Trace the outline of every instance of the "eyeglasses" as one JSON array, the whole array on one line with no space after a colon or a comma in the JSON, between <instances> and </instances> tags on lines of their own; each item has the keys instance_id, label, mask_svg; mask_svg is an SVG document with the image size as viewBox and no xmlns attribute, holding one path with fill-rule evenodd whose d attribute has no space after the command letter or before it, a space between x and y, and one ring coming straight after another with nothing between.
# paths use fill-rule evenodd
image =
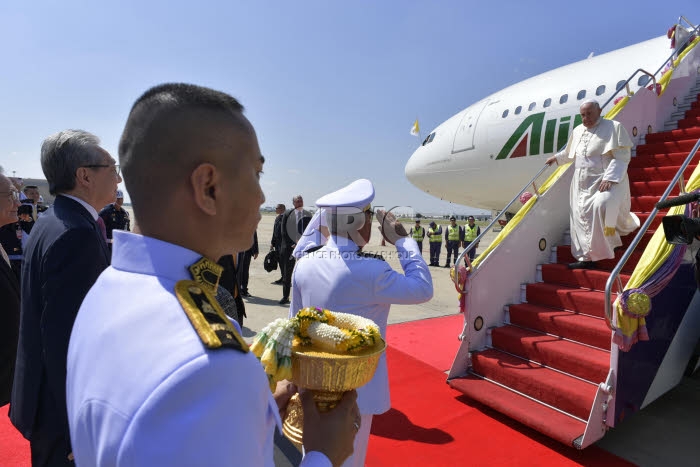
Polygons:
<instances>
[{"instance_id":1,"label":"eyeglasses","mask_svg":"<svg viewBox=\"0 0 700 467\"><path fill-rule=\"evenodd\" d=\"M118 165L97 164L96 164L92 164L94 165L85 165L80 167L87 168L113 168L114 171L116 175L120 175L120 166Z\"/></svg>"},{"instance_id":2,"label":"eyeglasses","mask_svg":"<svg viewBox=\"0 0 700 467\"><path fill-rule=\"evenodd\" d=\"M18 191L14 190L6 192L0 192L0 195L9 195L7 196L13 200L13 201L18 202L20 201L20 196Z\"/></svg>"}]
</instances>

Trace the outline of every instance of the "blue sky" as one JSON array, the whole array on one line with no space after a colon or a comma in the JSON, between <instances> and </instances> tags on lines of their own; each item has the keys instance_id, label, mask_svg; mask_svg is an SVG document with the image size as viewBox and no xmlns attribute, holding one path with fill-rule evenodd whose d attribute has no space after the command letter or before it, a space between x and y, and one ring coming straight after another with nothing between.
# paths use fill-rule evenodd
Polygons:
<instances>
[{"instance_id":1,"label":"blue sky","mask_svg":"<svg viewBox=\"0 0 700 467\"><path fill-rule=\"evenodd\" d=\"M164 82L182 81L208 86L230 93L246 105L246 114L255 127L266 162L262 181L268 204L291 203L291 196L302 193L308 206L321 196L361 177L373 180L376 190L375 205L412 207L430 213L474 212L468 208L441 201L414 188L404 177L404 164L420 141L408 132L417 116L424 136L434 127L477 100L514 83L565 64L664 34L681 14L700 23L700 5L696 0L619 2L503 1L499 2L449 1L187 1L122 1L100 6L97 1L5 2L0 6L0 51L4 66L0 75L0 163L8 175L43 178L38 156L43 137L65 128L81 128L99 135L105 148L117 158L117 144L131 104L147 87Z\"/></svg>"}]
</instances>

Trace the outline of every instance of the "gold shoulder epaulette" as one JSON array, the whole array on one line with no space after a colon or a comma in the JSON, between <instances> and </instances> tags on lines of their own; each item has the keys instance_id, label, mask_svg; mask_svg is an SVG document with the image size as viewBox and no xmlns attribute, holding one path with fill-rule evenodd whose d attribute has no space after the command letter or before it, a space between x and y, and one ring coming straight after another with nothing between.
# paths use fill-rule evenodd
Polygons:
<instances>
[{"instance_id":1,"label":"gold shoulder epaulette","mask_svg":"<svg viewBox=\"0 0 700 467\"><path fill-rule=\"evenodd\" d=\"M215 298L206 287L201 287L197 282L190 280L180 280L175 287L175 294L183 307L189 319L205 346L210 349L225 348L231 348L243 352L249 352L248 346L226 316Z\"/></svg>"}]
</instances>

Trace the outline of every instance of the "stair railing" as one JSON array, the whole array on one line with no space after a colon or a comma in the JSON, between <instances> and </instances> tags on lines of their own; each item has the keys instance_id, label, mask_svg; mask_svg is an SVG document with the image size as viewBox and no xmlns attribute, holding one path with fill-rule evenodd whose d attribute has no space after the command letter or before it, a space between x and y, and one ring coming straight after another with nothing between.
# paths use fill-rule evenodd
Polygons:
<instances>
[{"instance_id":1,"label":"stair railing","mask_svg":"<svg viewBox=\"0 0 700 467\"><path fill-rule=\"evenodd\" d=\"M469 251L473 250L482 238L520 197L532 184L535 191L534 196L539 196L540 194L535 182L538 178L549 166L545 164L537 173L501 211L481 233L481 234L466 247L462 251L455 262L456 270L466 256L467 268L470 272L473 268L467 255ZM670 60L672 64L676 53L675 49L656 71L652 74L642 69L637 69L605 102L601 107L603 110L623 89L627 90L628 95L631 95L629 84L634 77L640 72L649 76L653 79L654 85L654 92L658 95L655 76L661 72ZM680 47L689 44L694 34L700 34L700 25L693 27L688 37ZM464 293L459 284L459 274L453 274L453 280L457 289ZM685 17L681 16L688 24L692 26ZM558 150L563 150L564 146Z\"/></svg>"},{"instance_id":2,"label":"stair railing","mask_svg":"<svg viewBox=\"0 0 700 467\"><path fill-rule=\"evenodd\" d=\"M642 69L638 69L622 84L618 88L613 95L608 98L605 103L601 105L601 109L605 108L624 88L627 92L628 96L632 95L629 84L640 72L651 77L654 85L653 90L658 96L658 92L656 84L656 77L670 61L672 64L677 52L674 49L673 51L657 70L653 74ZM688 44L693 40L693 34L697 34L700 33L700 25L694 26L687 21L686 17L681 16L692 28L689 35L683 43L677 48L679 49Z\"/></svg>"},{"instance_id":3,"label":"stair railing","mask_svg":"<svg viewBox=\"0 0 700 467\"><path fill-rule=\"evenodd\" d=\"M534 192L534 196L539 196L540 194L536 184L536 181L540 176L550 165L544 165L537 173L502 210L500 214L496 215L486 228L482 229L480 234L460 253L455 263L456 269L468 252L475 248L479 242L514 203L519 200L521 195L532 185ZM471 262L468 256L466 256L468 263L468 269L471 270ZM455 284L457 284L458 278L458 274L454 274L454 278ZM462 294L465 291L461 290Z\"/></svg>"},{"instance_id":4,"label":"stair railing","mask_svg":"<svg viewBox=\"0 0 700 467\"><path fill-rule=\"evenodd\" d=\"M622 293L622 285L619 276L622 269L649 228L655 217L659 211L655 206L647 219L611 273L606 283L605 294L605 314L606 320L611 329L614 329L611 300L613 283L618 282L618 295ZM679 184L681 194L685 193L683 178L684 171L700 149L700 138L698 140L682 165L677 172L662 196L658 202L666 200L673 189L675 184Z\"/></svg>"}]
</instances>

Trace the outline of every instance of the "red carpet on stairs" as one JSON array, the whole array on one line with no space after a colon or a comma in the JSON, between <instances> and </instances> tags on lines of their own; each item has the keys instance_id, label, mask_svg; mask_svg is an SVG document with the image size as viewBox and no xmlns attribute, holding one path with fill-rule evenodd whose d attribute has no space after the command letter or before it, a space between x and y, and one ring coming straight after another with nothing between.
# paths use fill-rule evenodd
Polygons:
<instances>
[{"instance_id":1,"label":"red carpet on stairs","mask_svg":"<svg viewBox=\"0 0 700 467\"><path fill-rule=\"evenodd\" d=\"M481 466L544 466L632 466L628 462L594 446L584 451L577 451L532 430L454 390L447 385L445 372L438 370L456 354L435 355L448 349L444 341L457 340L456 336L461 330L461 314L388 326L387 335L388 346L387 353L392 404L390 411L374 418L368 450L366 465L371 467L390 466L445 466L458 465Z\"/></svg>"},{"instance_id":2,"label":"red carpet on stairs","mask_svg":"<svg viewBox=\"0 0 700 467\"><path fill-rule=\"evenodd\" d=\"M526 285L524 303L507 304L508 313L503 325L492 330L491 347L472 353L469 375L449 382L451 386L466 395L566 445L580 445L598 384L604 381L610 366L611 332L606 323L604 314L606 281L636 235L636 231L623 238L623 246L615 250L615 258L596 262L595 269L570 271L566 264L577 260L572 256L570 245L559 244L556 248L556 264L541 265L542 282ZM646 143L637 147L628 169L633 210L643 225L700 136L700 105L695 103L675 130L647 135ZM622 284L628 281L655 229L660 225L663 215L657 215L650 224L650 228L623 267ZM694 162L683 173L687 181L698 164ZM677 186L672 195L679 193Z\"/></svg>"}]
</instances>

